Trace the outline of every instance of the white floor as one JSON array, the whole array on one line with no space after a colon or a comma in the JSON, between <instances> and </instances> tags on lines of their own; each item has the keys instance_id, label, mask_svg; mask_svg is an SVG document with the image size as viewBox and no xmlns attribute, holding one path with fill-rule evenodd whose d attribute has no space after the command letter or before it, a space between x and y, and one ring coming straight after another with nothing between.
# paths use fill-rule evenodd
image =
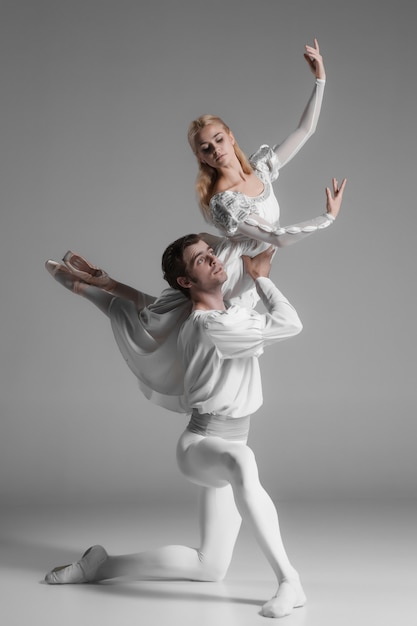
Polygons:
<instances>
[{"instance_id":1,"label":"white floor","mask_svg":"<svg viewBox=\"0 0 417 626\"><path fill-rule=\"evenodd\" d=\"M194 513L190 505L177 508L148 505L139 509L118 507L84 508L69 510L47 508L35 510L15 508L2 513L0 543L0 623L4 626L40 625L45 626L138 626L174 624L184 626L245 626L268 623L259 614L260 607L274 592L274 581L268 566L244 528L238 541L235 557L226 580L220 583L162 582L110 582L96 585L48 586L42 582L45 572L54 566L76 560L84 549L94 543L101 543L112 553L134 552L165 543L184 543L195 545L197 536ZM417 560L417 502L333 502L322 504L283 502L278 504L283 534L288 552L299 571L308 596L308 604L277 623L294 626L417 626L416 564Z\"/></svg>"}]
</instances>

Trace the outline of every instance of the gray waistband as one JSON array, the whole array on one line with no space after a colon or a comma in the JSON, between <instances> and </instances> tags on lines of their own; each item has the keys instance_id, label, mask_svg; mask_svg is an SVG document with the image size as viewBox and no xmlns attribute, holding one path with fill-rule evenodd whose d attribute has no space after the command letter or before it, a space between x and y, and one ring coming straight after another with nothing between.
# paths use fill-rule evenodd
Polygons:
<instances>
[{"instance_id":1,"label":"gray waistband","mask_svg":"<svg viewBox=\"0 0 417 626\"><path fill-rule=\"evenodd\" d=\"M227 440L236 441L246 441L248 435L250 423L250 416L235 418L224 416L209 414L201 414L194 410L187 428L191 432L205 436L216 436Z\"/></svg>"}]
</instances>

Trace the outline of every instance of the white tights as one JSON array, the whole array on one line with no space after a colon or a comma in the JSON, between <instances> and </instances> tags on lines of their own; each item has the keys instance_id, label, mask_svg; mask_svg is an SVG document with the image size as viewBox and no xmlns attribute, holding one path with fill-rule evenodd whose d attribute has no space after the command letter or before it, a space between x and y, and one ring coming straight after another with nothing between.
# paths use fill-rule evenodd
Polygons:
<instances>
[{"instance_id":1,"label":"white tights","mask_svg":"<svg viewBox=\"0 0 417 626\"><path fill-rule=\"evenodd\" d=\"M100 571L100 578L111 578L121 576L128 576L140 580L161 579L219 580L224 577L229 566L242 519L249 525L259 545L272 567L280 584L285 579L298 579L297 574L290 563L282 541L276 509L271 499L260 483L255 457L251 449L243 442L233 442L217 437L205 437L186 430L179 439L177 450L178 465L183 474L192 482L202 486L200 515L201 543L198 549L174 545L132 555L110 557Z\"/></svg>"},{"instance_id":2,"label":"white tights","mask_svg":"<svg viewBox=\"0 0 417 626\"><path fill-rule=\"evenodd\" d=\"M203 488L200 494L200 522L201 540L200 547L196 548L180 545L169 545L135 554L116 556L110 556L104 565L99 570L99 579L106 579L123 576L137 580L176 580L217 581L223 579L228 569L241 524L241 519L234 503L232 491L229 486L223 489Z\"/></svg>"}]
</instances>

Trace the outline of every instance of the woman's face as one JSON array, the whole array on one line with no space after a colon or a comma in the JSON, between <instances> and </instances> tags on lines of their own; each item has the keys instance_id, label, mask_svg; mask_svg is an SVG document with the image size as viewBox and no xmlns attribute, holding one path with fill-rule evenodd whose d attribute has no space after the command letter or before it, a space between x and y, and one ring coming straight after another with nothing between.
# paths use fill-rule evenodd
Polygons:
<instances>
[{"instance_id":1,"label":"woman's face","mask_svg":"<svg viewBox=\"0 0 417 626\"><path fill-rule=\"evenodd\" d=\"M213 123L208 125L198 132L195 137L196 154L200 161L216 169L219 169L228 165L230 161L236 159L234 148L235 139L232 134L228 131L220 124Z\"/></svg>"}]
</instances>

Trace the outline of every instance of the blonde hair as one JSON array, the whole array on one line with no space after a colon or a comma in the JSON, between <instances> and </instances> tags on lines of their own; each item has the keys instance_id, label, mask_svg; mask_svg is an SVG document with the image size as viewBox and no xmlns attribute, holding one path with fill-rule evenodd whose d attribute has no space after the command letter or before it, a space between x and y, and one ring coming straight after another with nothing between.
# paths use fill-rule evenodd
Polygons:
<instances>
[{"instance_id":1,"label":"blonde hair","mask_svg":"<svg viewBox=\"0 0 417 626\"><path fill-rule=\"evenodd\" d=\"M199 158L197 152L196 137L201 130L207 126L213 124L218 124L222 126L226 133L231 133L230 129L221 118L211 115L204 115L191 122L187 135L189 144L197 159L199 169L198 172L195 185L200 208L206 221L211 222L209 205L218 176L217 170L202 162ZM234 146L234 150L237 157L245 174L249 174L253 171L248 159L235 141Z\"/></svg>"}]
</instances>

